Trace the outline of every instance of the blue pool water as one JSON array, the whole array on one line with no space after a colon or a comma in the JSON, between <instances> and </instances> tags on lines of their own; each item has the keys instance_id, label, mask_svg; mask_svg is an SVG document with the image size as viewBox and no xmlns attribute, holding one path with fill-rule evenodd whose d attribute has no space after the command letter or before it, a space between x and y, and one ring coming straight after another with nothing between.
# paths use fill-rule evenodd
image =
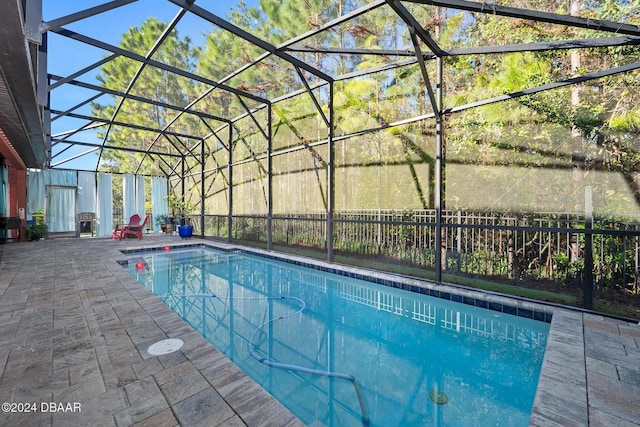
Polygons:
<instances>
[{"instance_id":1,"label":"blue pool water","mask_svg":"<svg viewBox=\"0 0 640 427\"><path fill-rule=\"evenodd\" d=\"M200 248L189 248L129 254L128 270L245 372L308 425L345 426L527 426L535 394L549 327L547 323L501 313L253 255Z\"/></svg>"}]
</instances>

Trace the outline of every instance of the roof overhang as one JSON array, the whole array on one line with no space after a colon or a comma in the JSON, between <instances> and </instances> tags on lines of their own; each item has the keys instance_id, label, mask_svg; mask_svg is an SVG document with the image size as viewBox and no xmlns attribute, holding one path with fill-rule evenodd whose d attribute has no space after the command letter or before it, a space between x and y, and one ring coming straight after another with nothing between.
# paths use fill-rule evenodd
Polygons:
<instances>
[{"instance_id":1,"label":"roof overhang","mask_svg":"<svg viewBox=\"0 0 640 427\"><path fill-rule=\"evenodd\" d=\"M5 1L0 16L0 125L9 142L21 158L26 167L37 168L43 167L47 159L42 117L43 107L38 104L36 93L36 74L35 59L37 55L37 46L29 42L25 35L23 14L21 10L21 1Z\"/></svg>"}]
</instances>

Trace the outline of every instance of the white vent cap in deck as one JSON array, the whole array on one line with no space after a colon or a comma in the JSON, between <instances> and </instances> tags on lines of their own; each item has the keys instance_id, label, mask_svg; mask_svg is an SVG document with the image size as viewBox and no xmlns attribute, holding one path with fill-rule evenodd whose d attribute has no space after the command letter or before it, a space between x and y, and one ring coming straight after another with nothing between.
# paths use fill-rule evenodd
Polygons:
<instances>
[{"instance_id":1,"label":"white vent cap in deck","mask_svg":"<svg viewBox=\"0 0 640 427\"><path fill-rule=\"evenodd\" d=\"M146 351L150 354L156 356L168 354L174 352L178 350L183 346L184 342L179 339L166 339L155 343L150 346Z\"/></svg>"}]
</instances>

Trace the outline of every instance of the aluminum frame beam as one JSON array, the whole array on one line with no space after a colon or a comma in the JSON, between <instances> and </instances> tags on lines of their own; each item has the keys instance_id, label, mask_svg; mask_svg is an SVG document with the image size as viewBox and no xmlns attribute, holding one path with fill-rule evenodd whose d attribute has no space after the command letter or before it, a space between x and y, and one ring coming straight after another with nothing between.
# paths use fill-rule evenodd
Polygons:
<instances>
[{"instance_id":1,"label":"aluminum frame beam","mask_svg":"<svg viewBox=\"0 0 640 427\"><path fill-rule=\"evenodd\" d=\"M332 54L341 55L363 55L386 56L407 56L411 57L415 56L415 51L407 49L388 49L366 48L352 48L330 47L321 46L317 47L311 46L302 46L300 47L288 47L284 50L292 52Z\"/></svg>"},{"instance_id":2,"label":"aluminum frame beam","mask_svg":"<svg viewBox=\"0 0 640 427\"><path fill-rule=\"evenodd\" d=\"M279 57L292 65L296 65L314 75L326 81L331 81L334 79L331 76L288 54L279 49L275 46L253 35L210 12L194 4L194 1L182 0L168 0L171 2L183 8L213 24L233 34L274 55Z\"/></svg>"},{"instance_id":3,"label":"aluminum frame beam","mask_svg":"<svg viewBox=\"0 0 640 427\"><path fill-rule=\"evenodd\" d=\"M253 122L266 140L269 140L267 133L262 126L255 117L255 116L251 110L242 99L238 97L238 99L244 109Z\"/></svg>"},{"instance_id":4,"label":"aluminum frame beam","mask_svg":"<svg viewBox=\"0 0 640 427\"><path fill-rule=\"evenodd\" d=\"M54 168L60 165L79 158L96 151L100 150L101 149L98 145L98 147L86 151L81 153L79 153L73 156L63 160L56 163L51 164L51 167Z\"/></svg>"},{"instance_id":5,"label":"aluminum frame beam","mask_svg":"<svg viewBox=\"0 0 640 427\"><path fill-rule=\"evenodd\" d=\"M479 54L509 53L516 52L575 49L601 47L640 45L640 37L630 36L622 36L618 37L611 37L580 39L562 40L519 44L497 45L475 47L443 49L443 56L449 57ZM391 49L359 48L319 47L305 46L303 47L290 47L285 50L293 52L344 55L361 55L384 56L415 57L415 51L410 49L403 49L395 50ZM423 53L424 59L432 59L436 57L433 53Z\"/></svg>"},{"instance_id":6,"label":"aluminum frame beam","mask_svg":"<svg viewBox=\"0 0 640 427\"><path fill-rule=\"evenodd\" d=\"M581 49L605 47L640 45L640 37L630 36L621 36L619 37L611 37L580 39L517 44L486 46L466 48L456 48L448 50L446 56L457 56L470 55L493 54L519 52L555 50Z\"/></svg>"},{"instance_id":7,"label":"aluminum frame beam","mask_svg":"<svg viewBox=\"0 0 640 427\"><path fill-rule=\"evenodd\" d=\"M562 81L539 86L483 100L472 103L450 108L444 110L442 114L448 114L503 101L514 99L524 96L535 94L541 92L584 82L618 74L640 69L640 61L634 63L606 70L579 76L568 79Z\"/></svg>"},{"instance_id":8,"label":"aluminum frame beam","mask_svg":"<svg viewBox=\"0 0 640 427\"><path fill-rule=\"evenodd\" d=\"M336 167L335 144L334 138L335 134L334 94L335 85L334 82L329 82L329 122L327 138L328 151L327 172L327 179L326 232L327 259L329 263L334 261L334 225L335 203L335 173Z\"/></svg>"},{"instance_id":9,"label":"aluminum frame beam","mask_svg":"<svg viewBox=\"0 0 640 427\"><path fill-rule=\"evenodd\" d=\"M147 59L143 56L81 34L67 29L56 29L51 31L62 36L123 56L133 60L147 64L163 70L213 87L222 89L240 96L248 98L260 103L269 103L269 100L240 90L198 75L151 59Z\"/></svg>"},{"instance_id":10,"label":"aluminum frame beam","mask_svg":"<svg viewBox=\"0 0 640 427\"><path fill-rule=\"evenodd\" d=\"M66 77L56 76L49 74L49 78L53 78L57 81L54 83L49 85L49 92L62 85L69 82L74 81L74 79L86 73L107 63L121 55L115 54L113 54L84 68Z\"/></svg>"},{"instance_id":11,"label":"aluminum frame beam","mask_svg":"<svg viewBox=\"0 0 640 427\"><path fill-rule=\"evenodd\" d=\"M62 112L58 113L53 117L51 119L52 122L67 116L72 113L79 108L92 102L104 95L104 93L99 93L93 96L92 96Z\"/></svg>"},{"instance_id":12,"label":"aluminum frame beam","mask_svg":"<svg viewBox=\"0 0 640 427\"><path fill-rule=\"evenodd\" d=\"M329 120L322 109L320 104L313 92L311 88L305 78L301 70L297 66L295 68L300 78L303 83L306 90L324 122L327 127L331 126Z\"/></svg>"},{"instance_id":13,"label":"aluminum frame beam","mask_svg":"<svg viewBox=\"0 0 640 427\"><path fill-rule=\"evenodd\" d=\"M42 42L42 32L40 28L42 21L42 0L30 0L23 3L24 7L25 20L24 23L24 33L28 42L38 45Z\"/></svg>"},{"instance_id":14,"label":"aluminum frame beam","mask_svg":"<svg viewBox=\"0 0 640 427\"><path fill-rule=\"evenodd\" d=\"M107 125L111 124L121 126L162 134L173 135L188 138L195 139L199 139L201 138L189 134L185 134L173 131L163 130L156 128L117 121L91 116L75 113L71 113L66 116L78 119L88 120L94 122L101 122ZM50 111L57 114L62 112L55 110Z\"/></svg>"},{"instance_id":15,"label":"aluminum frame beam","mask_svg":"<svg viewBox=\"0 0 640 427\"><path fill-rule=\"evenodd\" d=\"M633 25L604 20L585 18L580 17L506 6L502 6L485 2L481 3L464 0L403 0L408 2L427 5L439 6L451 9L463 10L513 18L518 18L587 29L639 36L640 36L640 26Z\"/></svg>"},{"instance_id":16,"label":"aluminum frame beam","mask_svg":"<svg viewBox=\"0 0 640 427\"><path fill-rule=\"evenodd\" d=\"M65 25L102 13L137 1L138 0L115 0L110 2L86 9L66 16L42 23L40 27L42 33L59 28Z\"/></svg>"},{"instance_id":17,"label":"aluminum frame beam","mask_svg":"<svg viewBox=\"0 0 640 427\"><path fill-rule=\"evenodd\" d=\"M79 141L75 141L63 140L55 138L52 138L52 142L53 141L57 143L64 143L72 145L84 146L88 147L109 149L118 150L135 153L144 153L148 152L144 149L138 149L129 147L125 147L115 146L107 144L105 145L101 145ZM159 156L182 157L182 155L178 154L167 153L154 151L148 153Z\"/></svg>"},{"instance_id":18,"label":"aluminum frame beam","mask_svg":"<svg viewBox=\"0 0 640 427\"><path fill-rule=\"evenodd\" d=\"M151 59L178 24L186 12L182 9L181 9L163 31L145 56L145 60ZM125 91L125 95L128 95L135 85L147 65L145 61L139 64L139 66L129 82ZM125 102L126 97L122 97L116 104L111 119L115 120ZM111 131L112 126L110 123L103 137L103 145L108 138ZM101 154L98 159L98 163L100 162ZM141 164L139 164L136 173L139 169Z\"/></svg>"},{"instance_id":19,"label":"aluminum frame beam","mask_svg":"<svg viewBox=\"0 0 640 427\"><path fill-rule=\"evenodd\" d=\"M291 45L318 34L342 23L380 7L386 4L386 0L377 0L371 3L337 18L317 28L284 42L276 47L276 50L282 51L286 51L287 47ZM221 83L228 81L241 73L247 69L257 64L273 54L270 52L266 52L261 55L250 63L244 65L220 80Z\"/></svg>"},{"instance_id":20,"label":"aluminum frame beam","mask_svg":"<svg viewBox=\"0 0 640 427\"><path fill-rule=\"evenodd\" d=\"M412 28L410 28L410 34L413 45L416 52L416 57L418 61L422 75L424 83L425 83L429 99L434 113L439 120L441 117L440 105L437 101L430 80L419 44L417 39L415 30Z\"/></svg>"},{"instance_id":21,"label":"aluminum frame beam","mask_svg":"<svg viewBox=\"0 0 640 427\"><path fill-rule=\"evenodd\" d=\"M99 93L94 99L104 94L112 95L139 102L174 110L182 113L191 114L203 118L219 121L225 123L230 120L221 117L183 107L178 106L164 102L151 99L103 87L75 80L71 80L66 82L68 84L99 92ZM79 107L86 104L88 102L84 102L68 110L70 112ZM54 78L59 77L54 75L50 75ZM56 119L60 117L61 116L57 116Z\"/></svg>"},{"instance_id":22,"label":"aluminum frame beam","mask_svg":"<svg viewBox=\"0 0 640 427\"><path fill-rule=\"evenodd\" d=\"M413 28L415 30L416 34L429 48L436 56L442 56L444 52L431 36L405 7L397 0L387 0L387 3L405 23L409 28Z\"/></svg>"}]
</instances>

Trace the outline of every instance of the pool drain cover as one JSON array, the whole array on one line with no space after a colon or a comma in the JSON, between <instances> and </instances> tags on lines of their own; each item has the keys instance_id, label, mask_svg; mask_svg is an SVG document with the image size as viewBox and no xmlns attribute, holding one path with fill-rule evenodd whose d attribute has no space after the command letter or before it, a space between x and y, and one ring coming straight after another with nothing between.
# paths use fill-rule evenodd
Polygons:
<instances>
[{"instance_id":1,"label":"pool drain cover","mask_svg":"<svg viewBox=\"0 0 640 427\"><path fill-rule=\"evenodd\" d=\"M436 390L434 390L430 392L430 397L432 401L439 405L443 405L448 403L448 397L445 392Z\"/></svg>"},{"instance_id":2,"label":"pool drain cover","mask_svg":"<svg viewBox=\"0 0 640 427\"><path fill-rule=\"evenodd\" d=\"M153 344L148 348L147 352L152 355L156 356L168 354L174 352L178 350L183 346L184 342L179 339L166 339L161 341L160 341Z\"/></svg>"}]
</instances>

